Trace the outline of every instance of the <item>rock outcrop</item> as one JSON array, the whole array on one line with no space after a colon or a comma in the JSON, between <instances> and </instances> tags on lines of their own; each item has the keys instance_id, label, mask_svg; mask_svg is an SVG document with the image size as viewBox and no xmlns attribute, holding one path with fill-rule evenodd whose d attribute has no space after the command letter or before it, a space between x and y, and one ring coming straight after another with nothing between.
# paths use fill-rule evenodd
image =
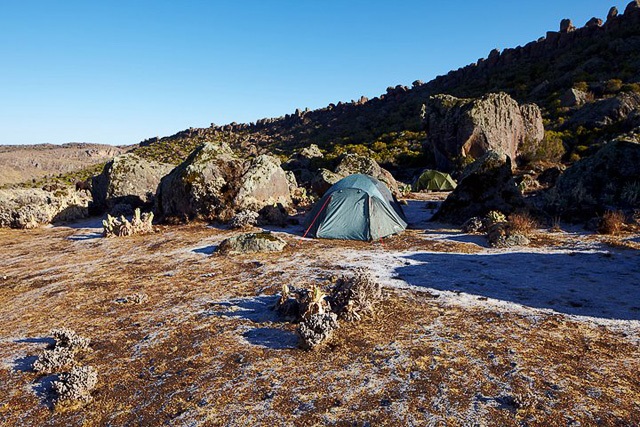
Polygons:
<instances>
[{"instance_id":1,"label":"rock outcrop","mask_svg":"<svg viewBox=\"0 0 640 427\"><path fill-rule=\"evenodd\" d=\"M498 211L508 214L525 207L524 199L513 178L510 159L505 155L490 151L470 165L465 169L456 189L450 194L433 217L433 220L459 225L473 217L482 217L490 211Z\"/></svg>"},{"instance_id":2,"label":"rock outcrop","mask_svg":"<svg viewBox=\"0 0 640 427\"><path fill-rule=\"evenodd\" d=\"M61 188L52 192L40 189L16 189L0 190L0 227L6 227L22 229L28 229L55 222L64 222L86 217L88 213L88 195L77 192L71 188Z\"/></svg>"},{"instance_id":3,"label":"rock outcrop","mask_svg":"<svg viewBox=\"0 0 640 427\"><path fill-rule=\"evenodd\" d=\"M275 205L289 207L292 202L292 183L277 158L267 155L260 155L250 162L238 158L225 142L207 143L197 148L188 158L161 181L158 192L156 209L162 220L172 218L181 220L198 219L229 221L238 212L250 210L258 211L267 206Z\"/></svg>"},{"instance_id":4,"label":"rock outcrop","mask_svg":"<svg viewBox=\"0 0 640 427\"><path fill-rule=\"evenodd\" d=\"M583 126L590 129L593 128L607 126L627 119L635 112L640 111L640 94L629 92L623 92L614 97L600 100L584 106L573 115L567 124L570 126Z\"/></svg>"},{"instance_id":5,"label":"rock outcrop","mask_svg":"<svg viewBox=\"0 0 640 427\"><path fill-rule=\"evenodd\" d=\"M226 143L206 143L194 150L186 160L161 180L158 190L156 205L156 209L162 219L175 218L182 220L198 218L211 220L216 219L229 220L235 214L232 207L235 194L233 187L238 184L247 169L245 163L237 157Z\"/></svg>"},{"instance_id":6,"label":"rock outcrop","mask_svg":"<svg viewBox=\"0 0 640 427\"><path fill-rule=\"evenodd\" d=\"M558 179L555 188L551 189L548 199L548 209L568 219L579 220L587 219L600 214L608 210L630 208L640 208L640 144L635 140L622 138L608 143L592 156L582 159L566 170Z\"/></svg>"},{"instance_id":7,"label":"rock outcrop","mask_svg":"<svg viewBox=\"0 0 640 427\"><path fill-rule=\"evenodd\" d=\"M450 171L461 164L463 159L470 158L475 159L480 157L490 150L504 153L515 160L519 146L526 143L535 144L542 140L544 133L541 114L539 108L533 104L522 107L506 93L491 93L479 99L462 99L447 95L433 95L425 106L424 122L427 133L426 149L433 150L438 169Z\"/></svg>"},{"instance_id":8,"label":"rock outcrop","mask_svg":"<svg viewBox=\"0 0 640 427\"><path fill-rule=\"evenodd\" d=\"M586 92L573 88L571 88L564 92L560 99L561 107L578 107L584 104L588 101L588 95Z\"/></svg>"},{"instance_id":9,"label":"rock outcrop","mask_svg":"<svg viewBox=\"0 0 640 427\"><path fill-rule=\"evenodd\" d=\"M173 166L146 160L132 153L127 153L116 157L106 164L101 174L93 177L91 190L93 198L91 206L92 210L99 213L112 209L115 205L129 205L133 209L140 207L153 205L155 194L161 179L170 172Z\"/></svg>"}]
</instances>

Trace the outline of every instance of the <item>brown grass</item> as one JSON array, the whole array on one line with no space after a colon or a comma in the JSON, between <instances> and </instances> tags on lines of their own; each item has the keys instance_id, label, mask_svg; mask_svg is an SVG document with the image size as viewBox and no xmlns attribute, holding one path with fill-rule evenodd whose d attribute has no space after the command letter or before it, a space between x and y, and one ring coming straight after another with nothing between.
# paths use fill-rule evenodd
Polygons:
<instances>
[{"instance_id":1,"label":"brown grass","mask_svg":"<svg viewBox=\"0 0 640 427\"><path fill-rule=\"evenodd\" d=\"M509 228L512 233L517 234L521 234L525 236L530 236L539 226L536 220L531 217L528 213L512 213L508 218Z\"/></svg>"},{"instance_id":2,"label":"brown grass","mask_svg":"<svg viewBox=\"0 0 640 427\"><path fill-rule=\"evenodd\" d=\"M619 211L606 211L603 215L598 227L598 231L600 234L613 235L619 235L623 229L625 222L625 216L623 212Z\"/></svg>"},{"instance_id":3,"label":"brown grass","mask_svg":"<svg viewBox=\"0 0 640 427\"><path fill-rule=\"evenodd\" d=\"M360 323L345 322L330 342L316 351L306 352L290 346L273 346L294 336L295 324L250 318L275 300L282 284L326 283L327 276L344 273L342 253L353 250L365 256L370 252L392 250L460 250L426 238L417 230L378 243L308 240L277 254L214 258L196 250L210 247L237 233L194 224L161 228L159 233L122 239L69 240L79 232L72 229L0 230L0 320L0 425L231 425L452 425L479 424L507 426L528 425L640 425L636 395L640 395L640 348L624 335L604 327L555 314L513 312L488 304L469 307L446 304L428 293L387 289L374 317L365 317ZM19 360L46 346L38 338L46 337L52 328L64 326L92 339L91 349L77 362L97 368L99 381L89 404L60 412L48 408L33 389L42 379L42 375L14 368ZM144 304L120 304L117 299L139 292L149 296ZM256 295L266 298L262 309L253 307Z\"/></svg>"}]
</instances>

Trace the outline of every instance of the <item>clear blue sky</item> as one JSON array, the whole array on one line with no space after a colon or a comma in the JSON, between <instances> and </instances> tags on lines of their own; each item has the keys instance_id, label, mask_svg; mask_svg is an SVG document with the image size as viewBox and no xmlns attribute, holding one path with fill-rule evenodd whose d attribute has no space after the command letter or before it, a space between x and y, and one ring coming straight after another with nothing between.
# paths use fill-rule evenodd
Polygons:
<instances>
[{"instance_id":1,"label":"clear blue sky","mask_svg":"<svg viewBox=\"0 0 640 427\"><path fill-rule=\"evenodd\" d=\"M149 137L169 135L189 127L207 127L212 123L247 122L291 113L297 108L318 108L334 102L381 95L388 86L428 80L483 57L493 48L515 47L543 36L547 30L558 30L560 19L569 17L580 27L593 15L604 19L611 5L623 11L628 1L577 0L501 1L380 1L376 0L146 1L7 1L0 3L0 144L87 142L130 145Z\"/></svg>"}]
</instances>

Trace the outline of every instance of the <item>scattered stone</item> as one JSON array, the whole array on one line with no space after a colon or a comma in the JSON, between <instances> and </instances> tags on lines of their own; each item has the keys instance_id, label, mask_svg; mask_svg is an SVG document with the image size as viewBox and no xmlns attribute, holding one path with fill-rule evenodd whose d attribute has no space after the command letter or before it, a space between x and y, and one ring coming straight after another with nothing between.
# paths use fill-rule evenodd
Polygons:
<instances>
[{"instance_id":1,"label":"scattered stone","mask_svg":"<svg viewBox=\"0 0 640 427\"><path fill-rule=\"evenodd\" d=\"M90 343L90 339L83 337L79 335L74 331L67 328L62 328L58 329L55 329L50 332L56 341L55 347L64 347L70 349L74 351L85 349L89 347Z\"/></svg>"},{"instance_id":2,"label":"scattered stone","mask_svg":"<svg viewBox=\"0 0 640 427\"><path fill-rule=\"evenodd\" d=\"M254 253L259 253L280 252L286 247L287 243L282 239L268 232L250 233L232 237L222 241L217 250L218 253L228 255Z\"/></svg>"},{"instance_id":3,"label":"scattered stone","mask_svg":"<svg viewBox=\"0 0 640 427\"><path fill-rule=\"evenodd\" d=\"M478 217L472 217L463 224L461 228L464 233L468 233L470 234L483 232L485 229L484 224L482 219Z\"/></svg>"},{"instance_id":4,"label":"scattered stone","mask_svg":"<svg viewBox=\"0 0 640 427\"><path fill-rule=\"evenodd\" d=\"M337 315L333 313L324 313L320 314L314 314L303 320L299 325L296 331L300 339L300 347L306 350L310 350L315 348L323 342L329 339L332 335L334 330L338 328L338 324Z\"/></svg>"},{"instance_id":5,"label":"scattered stone","mask_svg":"<svg viewBox=\"0 0 640 427\"><path fill-rule=\"evenodd\" d=\"M142 304L148 302L149 298L145 293L138 293L130 295L120 298L116 299L115 302L119 304L138 304L136 305Z\"/></svg>"},{"instance_id":6,"label":"scattered stone","mask_svg":"<svg viewBox=\"0 0 640 427\"><path fill-rule=\"evenodd\" d=\"M518 233L512 233L507 222L500 222L492 225L488 228L487 239L490 246L498 248L507 248L517 246L525 246L529 245L530 241L526 236Z\"/></svg>"}]
</instances>

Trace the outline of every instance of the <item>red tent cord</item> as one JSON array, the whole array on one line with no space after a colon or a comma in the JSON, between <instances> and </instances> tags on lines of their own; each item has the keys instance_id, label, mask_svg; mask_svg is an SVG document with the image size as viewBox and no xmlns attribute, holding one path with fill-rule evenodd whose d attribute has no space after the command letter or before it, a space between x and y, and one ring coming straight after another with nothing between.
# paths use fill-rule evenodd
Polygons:
<instances>
[{"instance_id":1,"label":"red tent cord","mask_svg":"<svg viewBox=\"0 0 640 427\"><path fill-rule=\"evenodd\" d=\"M321 208L316 215L310 225L305 232L302 237L304 239L308 233L315 223L319 216L322 212L330 200L331 200L332 196L329 196L324 203Z\"/></svg>"}]
</instances>

